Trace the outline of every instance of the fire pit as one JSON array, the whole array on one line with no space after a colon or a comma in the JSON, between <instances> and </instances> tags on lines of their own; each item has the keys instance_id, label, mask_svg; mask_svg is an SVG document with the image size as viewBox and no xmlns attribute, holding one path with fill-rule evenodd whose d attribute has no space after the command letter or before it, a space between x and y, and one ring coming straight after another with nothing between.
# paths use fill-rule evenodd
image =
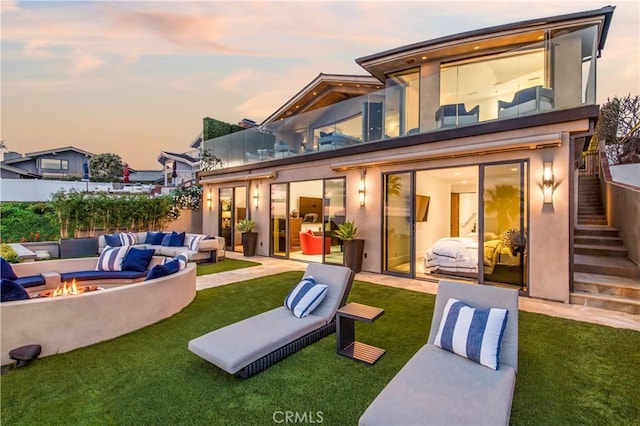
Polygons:
<instances>
[{"instance_id":1,"label":"fire pit","mask_svg":"<svg viewBox=\"0 0 640 426\"><path fill-rule=\"evenodd\" d=\"M74 278L72 284L68 286L65 281L62 286L60 286L53 290L46 290L39 293L36 297L40 298L47 297L57 297L62 296L75 295L93 291L102 290L102 288L94 285L91 285L82 287L78 287Z\"/></svg>"}]
</instances>

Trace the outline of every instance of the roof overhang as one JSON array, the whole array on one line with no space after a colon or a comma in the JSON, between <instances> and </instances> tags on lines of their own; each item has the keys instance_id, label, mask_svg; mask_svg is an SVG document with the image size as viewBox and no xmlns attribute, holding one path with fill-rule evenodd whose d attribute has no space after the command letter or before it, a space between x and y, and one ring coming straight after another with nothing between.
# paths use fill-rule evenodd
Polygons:
<instances>
[{"instance_id":1,"label":"roof overhang","mask_svg":"<svg viewBox=\"0 0 640 426\"><path fill-rule=\"evenodd\" d=\"M603 49L615 6L607 6L600 9L518 22L514 23L465 32L407 45L356 59L357 63L381 81L385 79L387 74L392 72L406 69L410 66L443 58L450 60L463 57L467 58L489 54L514 48L539 41L538 37L546 30L563 27L569 24L586 24L593 23L598 25L598 56Z\"/></svg>"},{"instance_id":2,"label":"roof overhang","mask_svg":"<svg viewBox=\"0 0 640 426\"><path fill-rule=\"evenodd\" d=\"M231 182L246 181L268 179L272 179L277 177L277 171L265 171L267 172L253 173L235 174L223 175L203 176L198 172L198 183L202 185L207 184L217 184Z\"/></svg>"},{"instance_id":3,"label":"roof overhang","mask_svg":"<svg viewBox=\"0 0 640 426\"><path fill-rule=\"evenodd\" d=\"M371 76L325 74L321 73L281 107L263 121L263 125L285 118L331 105L355 97L364 95L378 90L382 90L384 86L379 80Z\"/></svg>"}]
</instances>

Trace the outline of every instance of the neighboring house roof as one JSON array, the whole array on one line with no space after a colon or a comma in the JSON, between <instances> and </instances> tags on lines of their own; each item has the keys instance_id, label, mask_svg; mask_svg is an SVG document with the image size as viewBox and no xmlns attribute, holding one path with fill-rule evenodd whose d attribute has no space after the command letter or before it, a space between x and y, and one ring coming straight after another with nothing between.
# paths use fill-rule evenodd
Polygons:
<instances>
[{"instance_id":1,"label":"neighboring house roof","mask_svg":"<svg viewBox=\"0 0 640 426\"><path fill-rule=\"evenodd\" d=\"M131 170L130 179L134 181L151 182L160 182L164 179L162 170Z\"/></svg>"},{"instance_id":2,"label":"neighboring house roof","mask_svg":"<svg viewBox=\"0 0 640 426\"><path fill-rule=\"evenodd\" d=\"M203 134L202 132L191 142L190 147L193 148L199 148L203 140Z\"/></svg>"},{"instance_id":3,"label":"neighboring house roof","mask_svg":"<svg viewBox=\"0 0 640 426\"><path fill-rule=\"evenodd\" d=\"M199 160L190 156L190 155L182 153L174 153L170 152L162 151L158 157L158 161L165 166L166 160L172 160L184 163L190 166L194 166L199 164Z\"/></svg>"},{"instance_id":4,"label":"neighboring house roof","mask_svg":"<svg viewBox=\"0 0 640 426\"><path fill-rule=\"evenodd\" d=\"M0 163L0 169L4 172L13 173L19 175L23 178L41 178L42 176L38 174L31 173L20 168L11 166L3 163Z\"/></svg>"},{"instance_id":5,"label":"neighboring house roof","mask_svg":"<svg viewBox=\"0 0 640 426\"><path fill-rule=\"evenodd\" d=\"M263 121L263 125L288 117L334 104L354 97L361 96L374 91L384 89L384 84L374 77L366 75L350 75L328 74L320 73L317 77L308 84L288 101Z\"/></svg>"},{"instance_id":6,"label":"neighboring house roof","mask_svg":"<svg viewBox=\"0 0 640 426\"><path fill-rule=\"evenodd\" d=\"M61 152L73 151L92 158L95 154L72 146L68 146L66 147L56 148L47 150L27 153L23 156L6 160L2 163L7 164L13 164L22 162L30 160L36 157L39 157L45 155L54 155Z\"/></svg>"},{"instance_id":7,"label":"neighboring house roof","mask_svg":"<svg viewBox=\"0 0 640 426\"><path fill-rule=\"evenodd\" d=\"M525 33L531 34L537 30L549 30L549 25L574 21L599 21L598 48L598 57L603 49L615 6L607 6L600 9L561 15L512 23L475 30L442 37L403 46L356 59L358 64L382 81L389 69L403 69L409 64L419 64L427 60L432 61L440 56L451 58L452 52L452 46L456 46L458 53L468 59L470 52L478 56L490 51L494 51L502 46L512 46L514 34ZM526 44L532 40L522 38L522 43Z\"/></svg>"}]
</instances>

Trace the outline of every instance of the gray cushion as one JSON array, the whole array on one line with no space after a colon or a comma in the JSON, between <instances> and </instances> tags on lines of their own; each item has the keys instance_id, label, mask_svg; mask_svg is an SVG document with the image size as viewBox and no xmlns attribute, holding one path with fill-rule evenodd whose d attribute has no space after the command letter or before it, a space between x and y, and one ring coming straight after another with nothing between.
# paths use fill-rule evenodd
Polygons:
<instances>
[{"instance_id":1,"label":"gray cushion","mask_svg":"<svg viewBox=\"0 0 640 426\"><path fill-rule=\"evenodd\" d=\"M234 374L250 363L266 355L276 349L323 326L326 322L322 317L312 314L303 318L296 318L285 306L277 308L232 324L199 337L190 341L188 345L189 350L204 359L210 362L229 373Z\"/></svg>"},{"instance_id":2,"label":"gray cushion","mask_svg":"<svg viewBox=\"0 0 640 426\"><path fill-rule=\"evenodd\" d=\"M428 344L420 349L383 390L360 418L359 425L428 425L485 425L508 424L516 375L514 367L503 365L496 371L483 367L472 361Z\"/></svg>"}]
</instances>

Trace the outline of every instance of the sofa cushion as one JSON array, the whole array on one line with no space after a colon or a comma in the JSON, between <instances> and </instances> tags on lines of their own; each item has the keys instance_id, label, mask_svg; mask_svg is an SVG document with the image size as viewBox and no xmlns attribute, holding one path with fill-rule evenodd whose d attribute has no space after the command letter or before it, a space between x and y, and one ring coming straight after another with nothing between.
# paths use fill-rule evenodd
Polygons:
<instances>
[{"instance_id":1,"label":"sofa cushion","mask_svg":"<svg viewBox=\"0 0 640 426\"><path fill-rule=\"evenodd\" d=\"M20 285L11 280L7 279L1 279L0 284L0 302L6 302L20 300L26 300L30 298L26 290Z\"/></svg>"},{"instance_id":2,"label":"sofa cushion","mask_svg":"<svg viewBox=\"0 0 640 426\"><path fill-rule=\"evenodd\" d=\"M156 265L151 268L146 276L145 281L154 279L159 278L170 275L171 273L167 265Z\"/></svg>"},{"instance_id":3,"label":"sofa cushion","mask_svg":"<svg viewBox=\"0 0 640 426\"><path fill-rule=\"evenodd\" d=\"M101 253L96 266L95 271L122 271L122 262L127 253L129 249L129 246L119 247L113 247L107 246Z\"/></svg>"},{"instance_id":4,"label":"sofa cushion","mask_svg":"<svg viewBox=\"0 0 640 426\"><path fill-rule=\"evenodd\" d=\"M7 260L2 257L0 257L0 277L3 279L11 280L15 280L17 277L11 265Z\"/></svg>"},{"instance_id":5,"label":"sofa cushion","mask_svg":"<svg viewBox=\"0 0 640 426\"><path fill-rule=\"evenodd\" d=\"M474 308L454 298L450 298L445 306L441 323L434 342L436 346L479 363L494 370L498 370L501 343L508 317L508 310L495 308Z\"/></svg>"},{"instance_id":6,"label":"sofa cushion","mask_svg":"<svg viewBox=\"0 0 640 426\"><path fill-rule=\"evenodd\" d=\"M167 259L169 258L164 259L163 264L167 264L174 261L178 263L179 270L183 269L187 266L189 257L187 252L183 251L176 254L172 259Z\"/></svg>"},{"instance_id":7,"label":"sofa cushion","mask_svg":"<svg viewBox=\"0 0 640 426\"><path fill-rule=\"evenodd\" d=\"M310 314L322 301L326 295L328 286L323 284L317 284L312 276L307 276L295 287L291 291L285 299L284 303L287 308L293 312L295 317L302 318Z\"/></svg>"},{"instance_id":8,"label":"sofa cushion","mask_svg":"<svg viewBox=\"0 0 640 426\"><path fill-rule=\"evenodd\" d=\"M145 277L147 273L146 271L103 271L90 270L86 271L81 271L69 272L60 274L61 281L70 281L74 279L79 281L98 280L118 279L131 280L143 277Z\"/></svg>"},{"instance_id":9,"label":"sofa cushion","mask_svg":"<svg viewBox=\"0 0 640 426\"><path fill-rule=\"evenodd\" d=\"M46 279L40 274L36 274L38 275L34 275L16 278L14 281L15 283L20 285L24 288L29 288L33 287L42 286L46 284Z\"/></svg>"},{"instance_id":10,"label":"sofa cushion","mask_svg":"<svg viewBox=\"0 0 640 426\"><path fill-rule=\"evenodd\" d=\"M160 244L162 246L168 247L172 236L173 232L169 233L164 234L163 238Z\"/></svg>"},{"instance_id":11,"label":"sofa cushion","mask_svg":"<svg viewBox=\"0 0 640 426\"><path fill-rule=\"evenodd\" d=\"M124 258L122 264L122 270L127 271L137 271L141 272L146 271L156 250L150 249L138 249L131 247Z\"/></svg>"},{"instance_id":12,"label":"sofa cushion","mask_svg":"<svg viewBox=\"0 0 640 426\"><path fill-rule=\"evenodd\" d=\"M145 244L154 245L161 245L162 241L166 234L162 232L147 232L145 242Z\"/></svg>"}]
</instances>

